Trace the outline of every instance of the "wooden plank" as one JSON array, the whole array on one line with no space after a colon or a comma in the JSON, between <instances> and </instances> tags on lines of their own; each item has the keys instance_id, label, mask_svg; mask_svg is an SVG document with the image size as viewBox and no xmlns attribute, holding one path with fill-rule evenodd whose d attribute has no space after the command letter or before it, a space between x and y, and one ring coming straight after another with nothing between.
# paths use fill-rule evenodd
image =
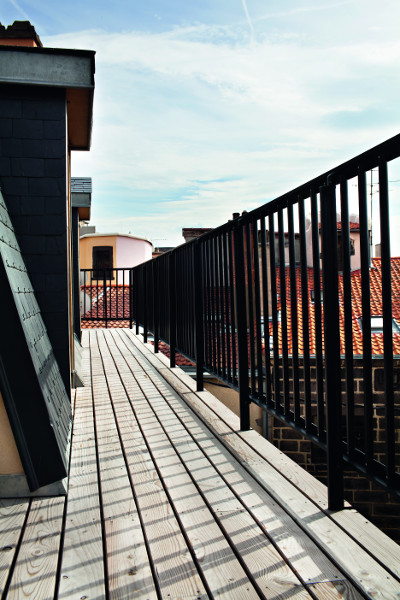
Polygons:
<instances>
[{"instance_id":1,"label":"wooden plank","mask_svg":"<svg viewBox=\"0 0 400 600\"><path fill-rule=\"evenodd\" d=\"M250 447L231 432L225 439L229 441L233 450L246 462L260 482L268 482L267 488L272 492L276 489L279 498L284 498L284 506L307 531L310 536L328 552L347 574L350 579L368 594L381 594L383 598L396 599L399 592L399 582L394 578L360 547L356 540L351 539L343 530L339 528L327 514L319 512L315 504L304 497L297 487L301 489L304 485L299 476L298 466L292 467L291 476L296 478L296 489ZM321 498L322 483L313 484L310 494L325 507L326 498ZM196 398L198 409L202 410L198 393L191 395L192 399ZM241 435L244 437L257 437L252 431ZM285 457L280 459L280 464L290 460ZM206 420L209 420L209 411L206 411ZM260 443L267 444L266 440L261 439ZM273 449L272 453L276 455L277 449ZM306 479L311 477L308 473Z\"/></svg>"},{"instance_id":2,"label":"wooden plank","mask_svg":"<svg viewBox=\"0 0 400 600\"><path fill-rule=\"evenodd\" d=\"M314 594L323 600L327 597L336 598L362 598L349 582L343 580L343 575L296 524L250 476L233 458L227 451L203 426L200 420L189 412L180 398L172 394L168 394L168 402L184 423L186 428L198 442L212 464L216 466L225 479L221 481L213 481L213 473L204 473L200 481L207 481L212 490L227 490L226 482L232 485L251 515L255 517L268 533L282 553L300 576L303 582L313 589ZM165 424L164 414L165 410L163 403L152 399L157 414ZM176 432L170 418L168 424L168 432L173 434L174 443L179 443L179 428ZM250 536L253 523L243 524L242 530ZM197 456L194 460L195 471L197 474L202 459ZM232 528L239 527L237 517L236 522L231 524ZM154 374L148 371L148 376L153 380ZM188 443L185 447L185 457L188 453ZM283 537L282 531L291 532Z\"/></svg>"},{"instance_id":3,"label":"wooden plank","mask_svg":"<svg viewBox=\"0 0 400 600\"><path fill-rule=\"evenodd\" d=\"M54 498L33 499L19 552L17 561L10 584L7 596L9 600L21 600L25 599L50 600L54 599L57 569L60 547L60 539L65 501L65 497L52 497Z\"/></svg>"},{"instance_id":4,"label":"wooden plank","mask_svg":"<svg viewBox=\"0 0 400 600\"><path fill-rule=\"evenodd\" d=\"M361 548L357 541L351 538L326 514L322 511L296 487L258 454L238 435L229 435L224 438L232 449L251 471L254 477L280 502L283 507L320 547L324 548L327 553L340 567L350 580L368 594L375 594L389 600L397 600L400 589L399 582L395 579L368 554ZM196 403L198 411L206 412L198 399Z\"/></svg>"},{"instance_id":5,"label":"wooden plank","mask_svg":"<svg viewBox=\"0 0 400 600\"><path fill-rule=\"evenodd\" d=\"M251 476L232 456L222 444L212 436L208 437L204 435L202 423L195 415L190 415L182 405L180 400L174 399L168 399L169 403L178 416L184 419L185 426L198 443L210 461L218 470L226 483L230 485L246 507L249 512L260 524L282 554L304 583L308 589L312 589L314 594L322 600L326 598L362 598L350 583L343 579L343 575L321 551L309 537L277 503Z\"/></svg>"},{"instance_id":6,"label":"wooden plank","mask_svg":"<svg viewBox=\"0 0 400 600\"><path fill-rule=\"evenodd\" d=\"M330 518L337 523L356 540L359 545L379 560L395 574L400 577L400 547L392 540L355 510L350 508L350 504L346 501L345 510L329 513ZM253 430L244 432L238 432L241 438L252 448L257 452L305 495L320 506L322 510L327 510L327 502L326 487L309 473L302 469L282 452L260 436ZM188 401L197 403L196 396L202 400L211 410L206 419L215 430L222 436L229 435L238 428L239 419L217 399L210 394L202 392L196 392L196 394L188 394L184 396ZM217 418L219 413L223 421Z\"/></svg>"},{"instance_id":7,"label":"wooden plank","mask_svg":"<svg viewBox=\"0 0 400 600\"><path fill-rule=\"evenodd\" d=\"M29 501L26 499L0 499L0 594L3 593L21 534L24 523L29 506Z\"/></svg>"},{"instance_id":8,"label":"wooden plank","mask_svg":"<svg viewBox=\"0 0 400 600\"><path fill-rule=\"evenodd\" d=\"M213 594L219 598L234 599L242 597L255 599L259 597L249 582L246 575L215 522L213 517L181 463L171 445L150 418L151 413L145 396L134 392L138 387L125 363L118 354L116 346L110 346L127 389L133 399L135 410L144 430L145 435L148 441L169 492L171 500L179 514L180 519L191 542L192 547L201 565L201 569ZM153 386L148 385L149 379L134 359L135 375L151 396L157 395Z\"/></svg>"},{"instance_id":9,"label":"wooden plank","mask_svg":"<svg viewBox=\"0 0 400 600\"><path fill-rule=\"evenodd\" d=\"M148 600L157 599L157 594L150 566L140 521L129 480L107 388L107 384L101 361L96 359L97 368L93 367L93 393L95 408L95 421L97 438L103 512L106 541L109 589L110 599L129 598ZM92 357L100 359L97 346L92 344Z\"/></svg>"},{"instance_id":10,"label":"wooden plank","mask_svg":"<svg viewBox=\"0 0 400 600\"><path fill-rule=\"evenodd\" d=\"M101 599L105 597L105 583L102 532L98 488L96 454L94 432L91 389L87 387L77 389L74 424L72 441L71 462L65 533L58 598L63 599L74 599L84 597Z\"/></svg>"},{"instance_id":11,"label":"wooden plank","mask_svg":"<svg viewBox=\"0 0 400 600\"><path fill-rule=\"evenodd\" d=\"M152 439L152 450L188 533L195 531L197 538L201 529L196 519L196 512L207 510L197 490L199 489L213 509L208 518L205 534L208 539L205 545L215 554L215 540L221 541L221 531L213 521L219 522L228 537L242 557L260 590L269 597L273 594L279 597L295 592L297 598L310 598L298 579L283 560L250 515L243 510L243 506L233 494L189 435L154 385L149 391L148 403L143 399L141 403L144 433ZM229 587L229 580L233 581L234 588L226 587L237 597L249 597L249 590L244 587L238 588L237 579L242 580L245 587L247 577L239 563L235 566L236 559L232 557L234 572L228 573L229 564L224 560L223 572L215 568L215 560L213 556L206 573L207 581L217 589L221 589L222 581L221 576L230 577L225 585ZM141 385L147 384L148 379L158 378L155 373L135 370L135 376ZM212 443L212 436L208 430L201 426L197 436ZM163 431L150 405L171 436L170 441ZM169 387L163 390L168 398L175 396ZM117 364L122 366L122 357L114 355ZM184 420L191 418L186 406L186 412L183 416ZM205 567L206 556L202 558L202 568ZM124 351L124 359L129 362L129 358ZM194 486L188 472L196 483L197 487Z\"/></svg>"},{"instance_id":12,"label":"wooden plank","mask_svg":"<svg viewBox=\"0 0 400 600\"><path fill-rule=\"evenodd\" d=\"M400 578L400 546L354 509L344 511L340 511L331 514L331 518L339 524L344 530L357 539L358 543L375 556L388 568L396 575Z\"/></svg>"},{"instance_id":13,"label":"wooden plank","mask_svg":"<svg viewBox=\"0 0 400 600\"><path fill-rule=\"evenodd\" d=\"M177 521L151 459L117 371L105 345L98 340L102 353L113 405L131 478L131 482L135 490L137 504L143 518L146 535L150 545L151 554L163 598L206 598L207 594L192 559ZM131 390L133 402L136 403L142 395L137 385ZM109 337L109 332L103 332Z\"/></svg>"}]
</instances>

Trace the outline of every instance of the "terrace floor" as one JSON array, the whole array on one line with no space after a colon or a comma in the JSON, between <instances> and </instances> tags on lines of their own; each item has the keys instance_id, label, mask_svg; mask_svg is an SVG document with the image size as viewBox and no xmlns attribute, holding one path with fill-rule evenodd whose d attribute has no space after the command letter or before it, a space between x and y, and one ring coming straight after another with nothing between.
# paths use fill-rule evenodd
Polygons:
<instances>
[{"instance_id":1,"label":"terrace floor","mask_svg":"<svg viewBox=\"0 0 400 600\"><path fill-rule=\"evenodd\" d=\"M170 369L168 360L127 329L101 329L83 331L85 354L85 385L74 393L74 420L68 497L0 500L0 594L2 599L163 599L167 600L211 598L241 600L260 598L293 600L314 599L325 600L371 598L400 599L400 548L350 507L335 513L327 511L325 487L282 454L254 431L240 432L238 418L208 392L195 392L195 382L178 368Z\"/></svg>"}]
</instances>

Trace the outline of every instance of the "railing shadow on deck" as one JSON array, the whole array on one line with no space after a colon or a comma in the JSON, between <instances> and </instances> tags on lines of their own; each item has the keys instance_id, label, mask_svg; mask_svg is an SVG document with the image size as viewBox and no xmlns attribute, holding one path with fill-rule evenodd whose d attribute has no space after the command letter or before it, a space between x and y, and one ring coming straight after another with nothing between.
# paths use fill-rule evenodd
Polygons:
<instances>
[{"instance_id":1,"label":"railing shadow on deck","mask_svg":"<svg viewBox=\"0 0 400 600\"><path fill-rule=\"evenodd\" d=\"M130 270L127 318L143 329L145 340L151 331L157 352L159 339L170 345L171 366L175 366L175 353L179 352L196 362L197 388L202 390L204 369L239 390L241 427L244 431L250 427L249 411L251 401L308 437L327 451L329 509L343 508L343 462L347 463L400 494L400 443L395 439L400 423L400 392L397 380L400 366L400 311L394 299L400 291L400 259L391 258L389 171L400 154L399 135L252 211L236 218L197 239ZM380 224L381 258L371 258L371 217ZM379 193L377 206L372 209L372 196L375 186ZM104 290L112 289L112 284L104 276Z\"/></svg>"}]
</instances>

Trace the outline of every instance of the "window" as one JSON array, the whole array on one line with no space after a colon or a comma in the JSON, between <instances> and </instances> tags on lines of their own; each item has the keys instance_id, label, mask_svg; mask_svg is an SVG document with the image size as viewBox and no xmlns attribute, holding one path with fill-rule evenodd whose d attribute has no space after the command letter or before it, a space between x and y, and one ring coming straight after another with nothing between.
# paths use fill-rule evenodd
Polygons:
<instances>
[{"instance_id":1,"label":"window","mask_svg":"<svg viewBox=\"0 0 400 600\"><path fill-rule=\"evenodd\" d=\"M310 293L311 301L311 303L315 303L315 291L313 288ZM323 301L323 291L321 288L320 293L321 304Z\"/></svg>"},{"instance_id":2,"label":"window","mask_svg":"<svg viewBox=\"0 0 400 600\"><path fill-rule=\"evenodd\" d=\"M371 319L371 334L376 334L383 333L383 317L381 316L372 316ZM392 332L395 333L400 333L400 328L398 324L395 319L392 319ZM358 320L361 328L362 330L362 318L361 316Z\"/></svg>"},{"instance_id":3,"label":"window","mask_svg":"<svg viewBox=\"0 0 400 600\"><path fill-rule=\"evenodd\" d=\"M343 258L342 251L343 253L342 244L343 246L341 232L339 232L338 235L338 269L339 271L343 271ZM355 254L355 242L354 238L350 238L350 256L354 256Z\"/></svg>"},{"instance_id":4,"label":"window","mask_svg":"<svg viewBox=\"0 0 400 600\"><path fill-rule=\"evenodd\" d=\"M113 246L93 246L93 252L92 256L93 260L93 279L103 279L104 277L107 279L113 279Z\"/></svg>"}]
</instances>

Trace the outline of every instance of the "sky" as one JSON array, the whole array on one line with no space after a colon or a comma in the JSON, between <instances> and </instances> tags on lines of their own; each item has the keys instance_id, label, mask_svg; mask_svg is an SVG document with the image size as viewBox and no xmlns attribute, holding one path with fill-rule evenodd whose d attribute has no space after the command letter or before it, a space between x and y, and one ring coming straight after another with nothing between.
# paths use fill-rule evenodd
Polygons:
<instances>
[{"instance_id":1,"label":"sky","mask_svg":"<svg viewBox=\"0 0 400 600\"><path fill-rule=\"evenodd\" d=\"M96 81L91 152L73 152L72 175L92 177L93 185L91 224L100 232L130 233L150 239L155 246L171 246L184 242L181 233L183 227L216 227L231 218L232 213L252 210L400 132L400 37L400 0L119 0L1 0L0 21L5 26L16 20L30 20L45 46L96 50ZM400 229L400 168L397 163L390 166L391 218L392 228ZM393 235L392 252L400 256L400 236Z\"/></svg>"}]
</instances>

